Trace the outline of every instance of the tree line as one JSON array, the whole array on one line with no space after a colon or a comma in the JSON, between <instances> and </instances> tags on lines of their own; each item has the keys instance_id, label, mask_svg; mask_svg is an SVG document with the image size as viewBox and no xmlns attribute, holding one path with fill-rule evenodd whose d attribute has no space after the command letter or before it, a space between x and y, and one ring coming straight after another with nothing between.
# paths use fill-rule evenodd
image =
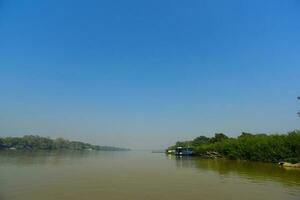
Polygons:
<instances>
[{"instance_id":1,"label":"tree line","mask_svg":"<svg viewBox=\"0 0 300 200\"><path fill-rule=\"evenodd\" d=\"M87 143L75 141L70 141L62 138L52 139L48 137L44 137L33 135L26 135L22 137L0 137L0 150L16 149L17 150L93 150L114 151L127 150L127 149L115 147L107 146L102 146L94 145Z\"/></svg>"},{"instance_id":2,"label":"tree line","mask_svg":"<svg viewBox=\"0 0 300 200\"><path fill-rule=\"evenodd\" d=\"M214 151L227 158L232 159L236 159L256 161L273 162L285 161L294 162L300 162L300 130L296 130L286 133L288 134L273 134L269 135L265 134L255 134L243 132L239 137L233 138L229 137L222 133L216 133L214 137L199 136L193 140L189 141L178 142L173 146L168 149L173 149L179 146L188 147L192 147L195 155L202 155L208 152Z\"/></svg>"}]
</instances>

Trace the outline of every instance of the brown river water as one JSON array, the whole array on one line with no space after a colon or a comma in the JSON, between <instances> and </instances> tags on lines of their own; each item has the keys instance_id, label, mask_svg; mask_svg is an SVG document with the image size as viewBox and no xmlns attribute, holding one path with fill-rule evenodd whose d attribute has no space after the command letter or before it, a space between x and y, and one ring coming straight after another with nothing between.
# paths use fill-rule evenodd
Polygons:
<instances>
[{"instance_id":1,"label":"brown river water","mask_svg":"<svg viewBox=\"0 0 300 200\"><path fill-rule=\"evenodd\" d=\"M143 151L129 151L127 152L38 152L34 153L0 152L0 200L81 200L85 199L92 200L100 199L111 200L152 200L156 199L173 200L181 199L227 200L300 200L300 169L285 169L274 164L240 161L216 160L202 159L194 157L178 157L170 156L160 153L154 153Z\"/></svg>"}]
</instances>

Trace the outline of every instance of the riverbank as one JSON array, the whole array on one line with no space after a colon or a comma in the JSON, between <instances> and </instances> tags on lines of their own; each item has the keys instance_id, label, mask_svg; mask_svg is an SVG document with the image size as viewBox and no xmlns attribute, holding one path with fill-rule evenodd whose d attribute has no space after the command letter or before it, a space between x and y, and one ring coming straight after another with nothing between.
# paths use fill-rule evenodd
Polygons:
<instances>
[{"instance_id":1,"label":"riverbank","mask_svg":"<svg viewBox=\"0 0 300 200\"><path fill-rule=\"evenodd\" d=\"M294 163L284 162L279 162L279 165L283 167L294 168L299 168L300 170L300 163L296 163L292 164Z\"/></svg>"},{"instance_id":2,"label":"riverbank","mask_svg":"<svg viewBox=\"0 0 300 200\"><path fill-rule=\"evenodd\" d=\"M235 138L231 138L222 133L218 133L213 137L200 136L190 141L177 142L174 146L169 147L168 150L174 149L179 146L184 147L191 147L193 150L193 154L195 155L207 157L223 157L228 159L237 160L244 160L257 161L278 163L279 162L289 162L293 164L300 162L300 131L296 130L286 133L288 134L273 134L269 135L265 134L258 134L246 133L244 132L239 136Z\"/></svg>"},{"instance_id":3,"label":"riverbank","mask_svg":"<svg viewBox=\"0 0 300 200\"><path fill-rule=\"evenodd\" d=\"M217 152L213 152L215 151L211 152L207 152L200 154L194 154L196 153L186 156L189 157L191 156L195 158L206 159L210 159L227 160L231 160L233 159L229 159L223 156ZM279 162L278 165L285 168L295 168L300 169L300 162L298 163L283 162ZM173 155L181 157L183 157L181 156L187 157L183 155L176 155L172 152L170 151L169 153L167 150L166 154ZM248 161L246 160L239 160L242 161ZM238 160L240 159L235 159Z\"/></svg>"}]
</instances>

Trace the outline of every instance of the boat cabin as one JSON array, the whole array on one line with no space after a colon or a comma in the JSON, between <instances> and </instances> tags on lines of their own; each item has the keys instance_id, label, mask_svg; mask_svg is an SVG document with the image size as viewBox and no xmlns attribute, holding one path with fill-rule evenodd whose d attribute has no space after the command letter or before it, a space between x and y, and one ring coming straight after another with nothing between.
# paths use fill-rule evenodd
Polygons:
<instances>
[{"instance_id":1,"label":"boat cabin","mask_svg":"<svg viewBox=\"0 0 300 200\"><path fill-rule=\"evenodd\" d=\"M193 153L193 151L191 147L177 147L175 150L175 155L192 155Z\"/></svg>"}]
</instances>

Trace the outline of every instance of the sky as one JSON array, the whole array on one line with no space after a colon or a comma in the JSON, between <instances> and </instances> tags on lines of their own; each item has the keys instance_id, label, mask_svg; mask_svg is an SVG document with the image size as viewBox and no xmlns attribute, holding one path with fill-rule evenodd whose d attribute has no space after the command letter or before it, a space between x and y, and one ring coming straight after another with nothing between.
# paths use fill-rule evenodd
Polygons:
<instances>
[{"instance_id":1,"label":"sky","mask_svg":"<svg viewBox=\"0 0 300 200\"><path fill-rule=\"evenodd\" d=\"M30 134L78 140L95 144L128 147L134 149L164 149L179 140L190 140L200 135L211 136L218 131L234 137L243 131L258 133L280 133L300 128L300 119L296 114L300 107L300 101L296 99L300 94L300 2L296 0L193 0L186 1L172 0L105 0L58 0L49 1L31 0L0 0L0 136L19 136Z\"/></svg>"}]
</instances>

